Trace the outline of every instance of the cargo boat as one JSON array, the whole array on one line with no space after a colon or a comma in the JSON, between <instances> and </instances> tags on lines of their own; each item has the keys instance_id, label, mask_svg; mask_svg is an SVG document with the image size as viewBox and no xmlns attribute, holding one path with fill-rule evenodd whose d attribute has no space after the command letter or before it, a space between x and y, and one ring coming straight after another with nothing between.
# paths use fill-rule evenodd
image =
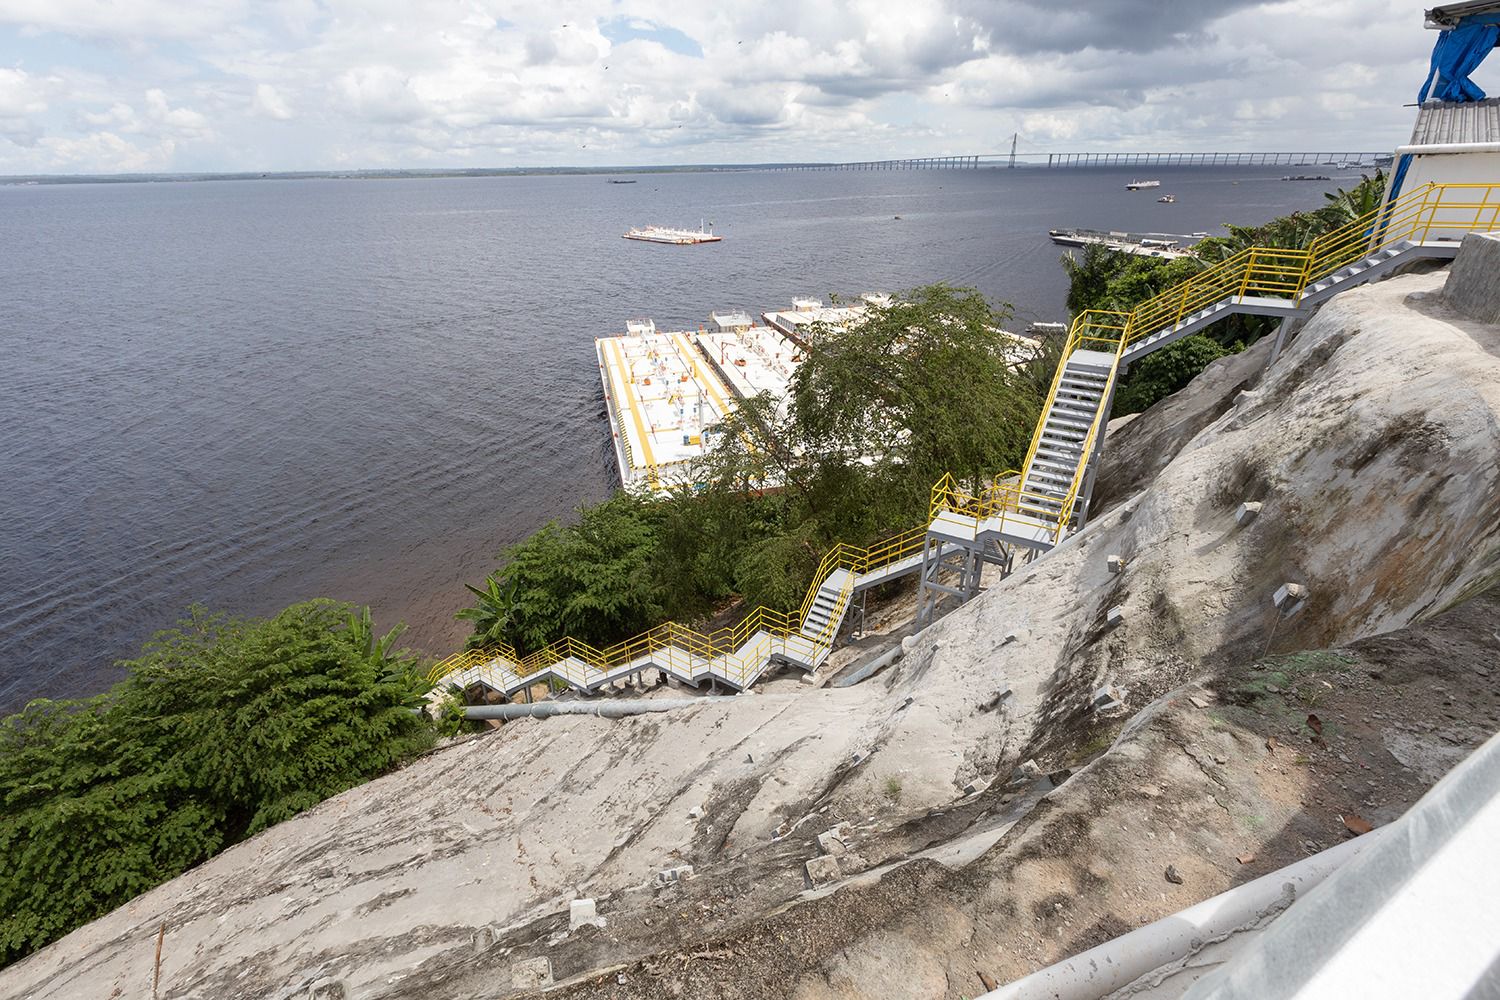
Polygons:
<instances>
[{"instance_id":1,"label":"cargo boat","mask_svg":"<svg viewBox=\"0 0 1500 1000\"><path fill-rule=\"evenodd\" d=\"M1134 191L1157 188L1161 186L1160 180L1136 180L1126 184L1126 189Z\"/></svg>"}]
</instances>

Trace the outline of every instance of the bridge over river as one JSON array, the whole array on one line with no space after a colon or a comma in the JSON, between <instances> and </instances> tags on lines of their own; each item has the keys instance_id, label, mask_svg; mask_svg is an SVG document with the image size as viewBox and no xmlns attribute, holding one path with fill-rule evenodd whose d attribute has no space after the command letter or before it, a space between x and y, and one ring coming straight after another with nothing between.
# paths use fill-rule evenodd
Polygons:
<instances>
[{"instance_id":1,"label":"bridge over river","mask_svg":"<svg viewBox=\"0 0 1500 1000\"><path fill-rule=\"evenodd\" d=\"M1387 166L1392 155L1387 152L1353 151L1161 151L1080 151L950 155L842 162L812 162L769 165L766 169L781 171L812 170L906 170L1012 168L1016 166L1058 168L1111 166L1214 166L1363 167Z\"/></svg>"}]
</instances>

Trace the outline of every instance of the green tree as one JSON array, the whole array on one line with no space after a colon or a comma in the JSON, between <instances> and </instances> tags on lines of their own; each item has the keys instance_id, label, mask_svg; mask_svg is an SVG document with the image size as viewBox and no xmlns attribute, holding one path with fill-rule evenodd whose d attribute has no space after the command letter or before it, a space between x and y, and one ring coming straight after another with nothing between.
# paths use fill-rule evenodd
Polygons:
<instances>
[{"instance_id":1,"label":"green tree","mask_svg":"<svg viewBox=\"0 0 1500 1000\"><path fill-rule=\"evenodd\" d=\"M818 341L791 383L792 411L799 444L825 466L873 462L902 468L904 478L923 487L947 471L968 479L999 470L1024 455L1040 401L1029 397L1030 382L1016 369L1013 343L1001 330L1009 309L992 307L977 291L938 284L910 291L886 306L873 307L864 321Z\"/></svg>"},{"instance_id":2,"label":"green tree","mask_svg":"<svg viewBox=\"0 0 1500 1000\"><path fill-rule=\"evenodd\" d=\"M523 655L567 634L595 645L605 645L656 624L664 609L663 595L652 574L662 510L652 499L621 491L602 503L580 508L578 522L566 526L555 520L502 554L503 565L492 574L482 595L483 606L459 612L459 617L486 623L486 641L502 636Z\"/></svg>"},{"instance_id":3,"label":"green tree","mask_svg":"<svg viewBox=\"0 0 1500 1000\"><path fill-rule=\"evenodd\" d=\"M412 657L393 649L400 630L376 637L368 612L325 600L294 605L272 619L237 619L196 609L177 628L158 634L127 668L127 678L107 694L87 701L38 701L0 723L0 854L8 860L0 875L0 961L11 962L231 845L326 798L377 775L430 746L435 734L419 709L427 687Z\"/></svg>"},{"instance_id":4,"label":"green tree","mask_svg":"<svg viewBox=\"0 0 1500 1000\"><path fill-rule=\"evenodd\" d=\"M1118 416L1142 411L1161 399L1183 388L1211 362L1230 353L1214 340L1200 334L1187 337L1154 352L1132 365L1132 370L1117 392L1112 414Z\"/></svg>"}]
</instances>

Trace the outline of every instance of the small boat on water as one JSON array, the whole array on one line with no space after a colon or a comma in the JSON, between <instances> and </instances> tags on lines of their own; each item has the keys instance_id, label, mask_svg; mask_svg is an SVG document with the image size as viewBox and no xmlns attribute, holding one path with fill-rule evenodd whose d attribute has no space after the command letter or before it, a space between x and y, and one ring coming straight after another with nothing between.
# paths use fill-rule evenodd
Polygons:
<instances>
[{"instance_id":1,"label":"small boat on water","mask_svg":"<svg viewBox=\"0 0 1500 1000\"><path fill-rule=\"evenodd\" d=\"M637 183L637 180L631 179L610 179L607 183L614 184L633 184Z\"/></svg>"},{"instance_id":2,"label":"small boat on water","mask_svg":"<svg viewBox=\"0 0 1500 1000\"><path fill-rule=\"evenodd\" d=\"M1169 193L1162 196L1156 200L1160 203L1171 204L1176 202L1176 198L1174 194Z\"/></svg>"},{"instance_id":3,"label":"small boat on water","mask_svg":"<svg viewBox=\"0 0 1500 1000\"><path fill-rule=\"evenodd\" d=\"M1286 175L1281 178L1282 181L1324 181L1331 180L1331 177L1327 175L1302 175Z\"/></svg>"},{"instance_id":4,"label":"small boat on water","mask_svg":"<svg viewBox=\"0 0 1500 1000\"><path fill-rule=\"evenodd\" d=\"M675 245L689 245L722 241L722 237L715 234L700 223L700 230L696 231L658 226L648 226L635 228L624 234L624 238L634 240Z\"/></svg>"},{"instance_id":5,"label":"small boat on water","mask_svg":"<svg viewBox=\"0 0 1500 1000\"><path fill-rule=\"evenodd\" d=\"M1141 190L1157 188L1161 186L1160 180L1134 180L1126 185L1126 190Z\"/></svg>"}]
</instances>

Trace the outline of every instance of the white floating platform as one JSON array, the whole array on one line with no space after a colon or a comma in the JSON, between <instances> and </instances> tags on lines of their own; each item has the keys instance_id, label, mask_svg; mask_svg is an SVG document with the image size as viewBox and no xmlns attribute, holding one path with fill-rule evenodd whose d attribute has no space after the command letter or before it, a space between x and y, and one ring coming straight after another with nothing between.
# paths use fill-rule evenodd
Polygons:
<instances>
[{"instance_id":1,"label":"white floating platform","mask_svg":"<svg viewBox=\"0 0 1500 1000\"><path fill-rule=\"evenodd\" d=\"M663 491L686 480L692 461L705 454L710 445L708 431L733 409L732 394L683 332L658 332L650 321L631 321L632 334L596 339L596 349L611 427L612 441L622 481L627 486Z\"/></svg>"}]
</instances>

